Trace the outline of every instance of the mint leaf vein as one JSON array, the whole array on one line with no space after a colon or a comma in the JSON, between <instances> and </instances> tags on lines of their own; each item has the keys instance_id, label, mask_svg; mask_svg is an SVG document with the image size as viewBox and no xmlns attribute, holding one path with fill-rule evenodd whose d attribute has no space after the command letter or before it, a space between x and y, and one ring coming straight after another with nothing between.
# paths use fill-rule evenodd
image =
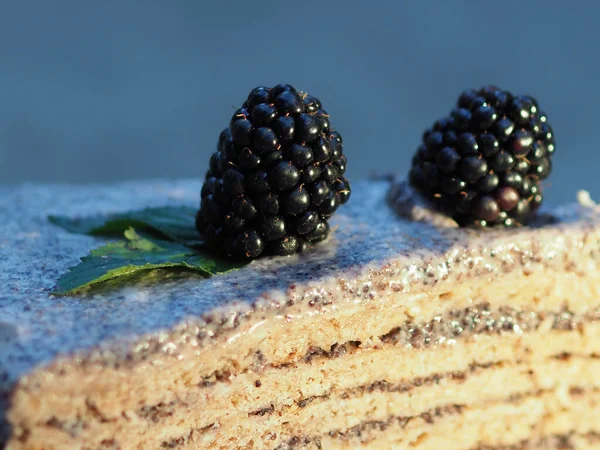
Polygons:
<instances>
[{"instance_id":1,"label":"mint leaf vein","mask_svg":"<svg viewBox=\"0 0 600 450\"><path fill-rule=\"evenodd\" d=\"M141 236L130 226L124 233L125 240L108 244L91 251L91 255L81 258L81 263L71 269L58 280L54 295L67 295L102 282L116 278L154 269L167 268L191 269L208 276L224 273L238 268L246 264L242 262L232 262L221 259L201 248L191 248L180 243L156 239L148 236Z\"/></svg>"}]
</instances>

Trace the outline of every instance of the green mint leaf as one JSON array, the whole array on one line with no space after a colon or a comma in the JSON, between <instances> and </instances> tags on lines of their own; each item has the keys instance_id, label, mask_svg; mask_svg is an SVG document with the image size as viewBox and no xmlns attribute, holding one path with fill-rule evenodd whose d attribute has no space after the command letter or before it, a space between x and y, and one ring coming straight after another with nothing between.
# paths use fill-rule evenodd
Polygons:
<instances>
[{"instance_id":1,"label":"green mint leaf","mask_svg":"<svg viewBox=\"0 0 600 450\"><path fill-rule=\"evenodd\" d=\"M74 233L102 236L121 236L128 228L133 227L141 231L153 232L167 239L185 243L189 245L198 245L202 240L195 228L195 219L196 209L184 206L167 206L163 207L148 208L141 210L105 215L97 215L86 217L69 217L54 215L47 217L52 223Z\"/></svg>"},{"instance_id":2,"label":"green mint leaf","mask_svg":"<svg viewBox=\"0 0 600 450\"><path fill-rule=\"evenodd\" d=\"M182 244L141 236L132 228L128 228L124 233L126 240L108 244L92 251L90 255L82 258L81 263L71 269L58 280L54 295L61 295L70 294L99 283L119 277L127 276L153 269L168 268L194 270L208 276L224 273L241 267L246 263L226 261L207 252L201 248L192 249Z\"/></svg>"}]
</instances>

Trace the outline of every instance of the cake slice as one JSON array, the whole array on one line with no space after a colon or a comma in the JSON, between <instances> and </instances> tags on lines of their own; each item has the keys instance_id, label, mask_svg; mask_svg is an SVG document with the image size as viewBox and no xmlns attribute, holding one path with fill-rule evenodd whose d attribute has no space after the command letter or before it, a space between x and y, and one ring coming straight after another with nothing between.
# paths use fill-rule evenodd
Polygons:
<instances>
[{"instance_id":1,"label":"cake slice","mask_svg":"<svg viewBox=\"0 0 600 450\"><path fill-rule=\"evenodd\" d=\"M535 225L513 229L478 230L458 228L404 196L387 181L354 183L353 200L332 219L333 236L310 252L291 257L258 259L243 269L208 279L192 274L152 273L124 284L108 284L84 296L59 298L48 295L59 275L97 244L99 239L69 234L45 222L47 213L84 214L184 202L195 203L200 185L189 182L86 187L25 186L0 190L0 206L4 219L0 231L0 442L8 449L346 449L354 448L439 449L591 449L600 447L600 210L589 200L547 212Z\"/></svg>"}]
</instances>

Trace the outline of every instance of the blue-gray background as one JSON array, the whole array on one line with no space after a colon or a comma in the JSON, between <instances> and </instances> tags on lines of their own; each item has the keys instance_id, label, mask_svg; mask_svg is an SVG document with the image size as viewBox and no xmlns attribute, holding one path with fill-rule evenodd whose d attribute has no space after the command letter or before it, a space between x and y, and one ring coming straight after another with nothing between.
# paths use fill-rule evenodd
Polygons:
<instances>
[{"instance_id":1,"label":"blue-gray background","mask_svg":"<svg viewBox=\"0 0 600 450\"><path fill-rule=\"evenodd\" d=\"M550 203L572 199L577 188L586 188L600 195L598 117L600 99L598 49L600 42L599 3L591 1L498 1L464 0L359 2L314 0L226 1L191 0L151 1L20 0L0 2L0 184L26 181L93 182L156 177L201 177L221 129L252 87L286 81L319 97L332 117L332 124L343 134L351 179L366 177L371 170L405 172L423 129L439 116L446 114L462 89L492 82L512 91L536 96L550 117L558 142L554 174L546 185Z\"/></svg>"}]
</instances>

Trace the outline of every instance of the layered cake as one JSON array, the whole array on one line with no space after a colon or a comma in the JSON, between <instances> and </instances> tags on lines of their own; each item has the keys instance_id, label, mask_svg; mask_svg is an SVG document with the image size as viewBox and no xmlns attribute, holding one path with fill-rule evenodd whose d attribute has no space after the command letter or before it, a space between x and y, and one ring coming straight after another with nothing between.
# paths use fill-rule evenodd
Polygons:
<instances>
[{"instance_id":1,"label":"layered cake","mask_svg":"<svg viewBox=\"0 0 600 450\"><path fill-rule=\"evenodd\" d=\"M342 140L319 100L286 84L253 89L220 135L202 186L191 182L85 187L25 186L0 190L0 376L0 444L9 450L224 449L423 449L468 450L587 449L600 448L600 208L583 192L571 206L542 210L542 181L550 174L555 146L553 131L535 99L488 86L462 92L453 111L426 131L412 161L408 181L391 178L350 184L344 175L347 163ZM98 238L70 234L47 223L48 213L81 216L172 204L196 204L198 191L202 199L194 223L179 223L203 247L191 249L188 238L169 243L201 260L237 261L234 271L209 278L192 272L152 271L106 282L63 298L51 295L57 279L98 243ZM108 269L108 253L96 251L87 281ZM156 243L146 240L136 264L143 266Z\"/></svg>"},{"instance_id":2,"label":"layered cake","mask_svg":"<svg viewBox=\"0 0 600 450\"><path fill-rule=\"evenodd\" d=\"M0 189L0 392L0 443L9 450L62 449L388 449L595 449L600 445L600 209L584 194L573 204L541 213L529 225L513 228L463 228L415 199L405 183L384 180L353 183L353 199L329 220L332 231L327 241L294 256L259 258L240 270L208 279L191 273L153 272L124 283L111 283L73 297L50 296L57 278L102 240L68 233L46 222L47 213L81 215L177 203L196 204L199 182L139 183L94 187L26 186Z\"/></svg>"}]
</instances>

